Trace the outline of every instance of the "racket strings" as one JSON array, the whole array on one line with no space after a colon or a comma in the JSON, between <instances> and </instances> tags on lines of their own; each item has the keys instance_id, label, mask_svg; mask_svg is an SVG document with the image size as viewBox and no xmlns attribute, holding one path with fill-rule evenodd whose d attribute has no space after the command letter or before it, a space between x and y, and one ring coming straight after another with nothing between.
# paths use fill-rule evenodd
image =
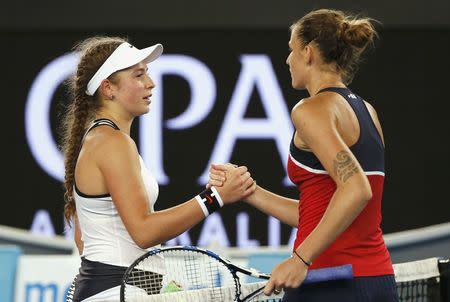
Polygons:
<instances>
[{"instance_id":1,"label":"racket strings","mask_svg":"<svg viewBox=\"0 0 450 302\"><path fill-rule=\"evenodd\" d=\"M237 289L233 274L230 271L223 263L205 254L189 251L170 250L158 255L159 260L163 259L164 265L164 274L155 273L158 269L152 264L157 257L153 256L146 258L139 262L129 274L124 290L125 294L125 301L150 301L146 298L150 295L155 295L164 296L164 299L159 301L185 301L179 299L181 293L187 297L196 291L202 293L202 297L201 301L228 301L230 296L236 295Z\"/></svg>"},{"instance_id":2,"label":"racket strings","mask_svg":"<svg viewBox=\"0 0 450 302\"><path fill-rule=\"evenodd\" d=\"M139 269L133 269L127 282L126 283L141 289L145 290L148 295L151 295L160 293L162 286L163 275L156 273L143 270Z\"/></svg>"},{"instance_id":3,"label":"racket strings","mask_svg":"<svg viewBox=\"0 0 450 302\"><path fill-rule=\"evenodd\" d=\"M206 267L206 272L208 275L211 282L210 287L214 290L210 291L210 296L212 299L221 300L223 299L223 295L221 290L220 289L222 282L220 275L220 271L217 265L212 265L212 261L211 263L210 261Z\"/></svg>"},{"instance_id":4,"label":"racket strings","mask_svg":"<svg viewBox=\"0 0 450 302\"><path fill-rule=\"evenodd\" d=\"M200 276L197 272L201 269L199 261L196 261L196 260L193 254L189 254L182 258L184 258L184 263L186 270L186 275L187 279L191 282L191 288L193 289L197 289L201 288L201 283Z\"/></svg>"}]
</instances>

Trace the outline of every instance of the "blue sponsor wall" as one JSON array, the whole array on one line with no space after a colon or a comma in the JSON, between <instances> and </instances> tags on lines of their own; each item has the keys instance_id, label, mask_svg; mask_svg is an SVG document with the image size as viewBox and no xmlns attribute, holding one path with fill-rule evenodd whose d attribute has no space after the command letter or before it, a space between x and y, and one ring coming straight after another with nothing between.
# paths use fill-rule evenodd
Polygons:
<instances>
[{"instance_id":1,"label":"blue sponsor wall","mask_svg":"<svg viewBox=\"0 0 450 302\"><path fill-rule=\"evenodd\" d=\"M10 301L14 301L15 281L17 264L19 257L22 253L20 248L16 246L10 245L0 245L0 301L4 301L6 302Z\"/></svg>"}]
</instances>

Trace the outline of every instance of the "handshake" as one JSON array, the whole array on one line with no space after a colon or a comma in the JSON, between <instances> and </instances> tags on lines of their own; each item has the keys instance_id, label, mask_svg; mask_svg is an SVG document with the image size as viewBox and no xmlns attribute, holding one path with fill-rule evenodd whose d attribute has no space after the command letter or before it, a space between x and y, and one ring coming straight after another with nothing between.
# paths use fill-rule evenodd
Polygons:
<instances>
[{"instance_id":1,"label":"handshake","mask_svg":"<svg viewBox=\"0 0 450 302\"><path fill-rule=\"evenodd\" d=\"M227 164L212 164L210 168L209 179L206 187L209 188L214 186L221 198L224 204L230 204L240 200L244 199L254 193L257 187L256 183L248 171L247 167L234 165L234 164L229 163Z\"/></svg>"}]
</instances>

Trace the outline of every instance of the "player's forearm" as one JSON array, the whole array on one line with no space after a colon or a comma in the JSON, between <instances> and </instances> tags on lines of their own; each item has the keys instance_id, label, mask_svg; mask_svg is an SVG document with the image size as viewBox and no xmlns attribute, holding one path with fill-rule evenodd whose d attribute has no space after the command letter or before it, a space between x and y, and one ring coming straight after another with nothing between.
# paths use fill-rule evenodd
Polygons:
<instances>
[{"instance_id":1,"label":"player's forearm","mask_svg":"<svg viewBox=\"0 0 450 302\"><path fill-rule=\"evenodd\" d=\"M294 227L298 227L298 200L292 199L287 198L273 193L259 186L258 185L256 190L253 194L246 198L246 202L268 215L272 216L278 219L284 223Z\"/></svg>"},{"instance_id":2,"label":"player's forearm","mask_svg":"<svg viewBox=\"0 0 450 302\"><path fill-rule=\"evenodd\" d=\"M302 243L297 250L302 257L307 261L312 262L340 235L345 231L366 206L371 197L371 191L363 186L359 186L358 182L354 182L352 185L348 185L341 187L336 190L324 215L319 223L311 233Z\"/></svg>"},{"instance_id":3,"label":"player's forearm","mask_svg":"<svg viewBox=\"0 0 450 302\"><path fill-rule=\"evenodd\" d=\"M140 248L148 248L160 244L178 236L198 223L206 217L195 199L190 200L177 206L164 210L151 213L146 216L141 226L135 228L133 239Z\"/></svg>"}]
</instances>

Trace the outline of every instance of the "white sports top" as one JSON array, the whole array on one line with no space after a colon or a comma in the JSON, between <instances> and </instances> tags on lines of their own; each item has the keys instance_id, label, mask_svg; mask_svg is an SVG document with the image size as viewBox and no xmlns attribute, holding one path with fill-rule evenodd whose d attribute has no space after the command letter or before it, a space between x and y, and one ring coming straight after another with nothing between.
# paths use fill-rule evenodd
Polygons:
<instances>
[{"instance_id":1,"label":"white sports top","mask_svg":"<svg viewBox=\"0 0 450 302\"><path fill-rule=\"evenodd\" d=\"M103 195L87 195L80 192L75 185L74 192L74 197L76 205L76 210L81 232L81 238L83 242L83 257L89 260L113 265L126 267L132 264L136 259L147 251L138 247L127 231L109 194ZM140 155L141 174L148 196L150 210L154 212L154 205L157 199L159 190L157 182L155 178L147 169ZM86 133L96 126L103 125L108 125L118 130L119 129L112 121L103 119L94 121ZM162 273L164 269L162 264L161 269L158 273Z\"/></svg>"}]
</instances>

